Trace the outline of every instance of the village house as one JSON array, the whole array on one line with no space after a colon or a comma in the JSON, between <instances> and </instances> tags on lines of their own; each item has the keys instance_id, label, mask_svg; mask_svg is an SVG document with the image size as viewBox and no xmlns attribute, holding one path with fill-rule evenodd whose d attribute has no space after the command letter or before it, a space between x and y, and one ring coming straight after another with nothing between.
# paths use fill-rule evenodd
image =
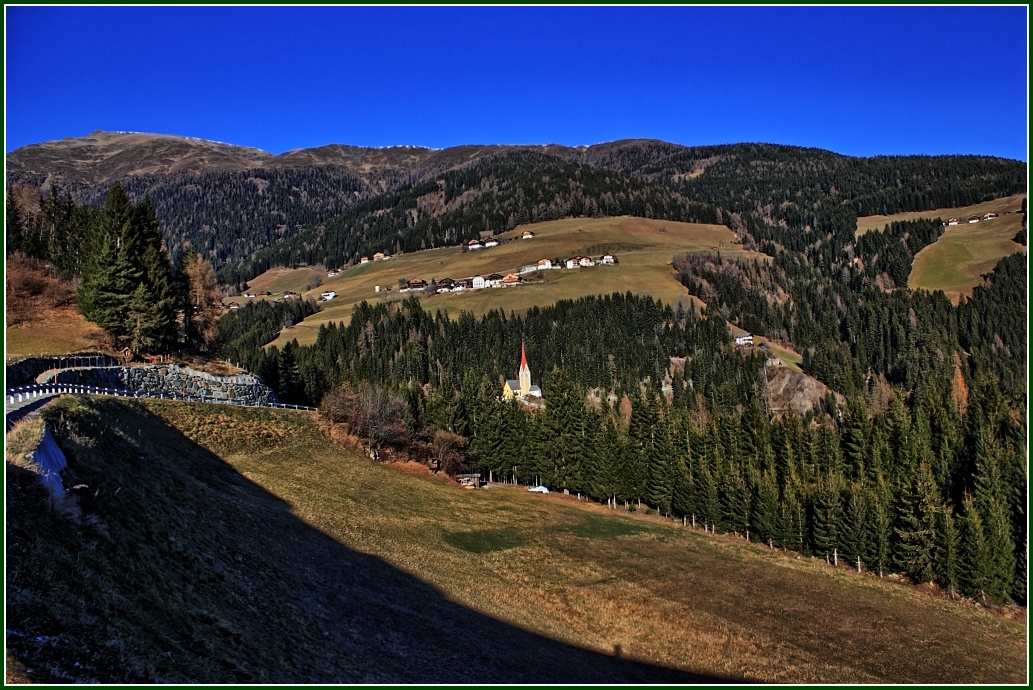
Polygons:
<instances>
[{"instance_id":1,"label":"village house","mask_svg":"<svg viewBox=\"0 0 1033 690\"><path fill-rule=\"evenodd\" d=\"M436 288L437 293L445 293L453 291L455 285L455 281L449 278L445 278L440 280L436 282Z\"/></svg>"},{"instance_id":2,"label":"village house","mask_svg":"<svg viewBox=\"0 0 1033 690\"><path fill-rule=\"evenodd\" d=\"M472 289L473 285L471 279L461 279L456 281L453 287L453 292L464 291L462 290Z\"/></svg>"},{"instance_id":3,"label":"village house","mask_svg":"<svg viewBox=\"0 0 1033 690\"><path fill-rule=\"evenodd\" d=\"M542 396L540 387L531 385L531 376L527 361L524 344L522 342L521 349L521 361L517 380L507 380L503 386L503 399L508 400L512 399L525 400L529 398L535 398L540 399Z\"/></svg>"},{"instance_id":4,"label":"village house","mask_svg":"<svg viewBox=\"0 0 1033 690\"><path fill-rule=\"evenodd\" d=\"M565 265L567 269L571 269L576 268L580 266L580 257L572 257L566 260Z\"/></svg>"},{"instance_id":5,"label":"village house","mask_svg":"<svg viewBox=\"0 0 1033 690\"><path fill-rule=\"evenodd\" d=\"M752 334L746 333L741 335L735 336L734 341L735 345L743 346L746 345L753 345L753 338Z\"/></svg>"},{"instance_id":6,"label":"village house","mask_svg":"<svg viewBox=\"0 0 1033 690\"><path fill-rule=\"evenodd\" d=\"M362 256L360 260L360 264L366 264L370 262L370 258L366 256Z\"/></svg>"},{"instance_id":7,"label":"village house","mask_svg":"<svg viewBox=\"0 0 1033 690\"><path fill-rule=\"evenodd\" d=\"M471 282L473 289L482 289L486 287L484 277L479 275L473 277Z\"/></svg>"},{"instance_id":8,"label":"village house","mask_svg":"<svg viewBox=\"0 0 1033 690\"><path fill-rule=\"evenodd\" d=\"M504 277L501 282L502 286L508 287L512 285L517 285L524 282L523 278L516 274L509 274Z\"/></svg>"},{"instance_id":9,"label":"village house","mask_svg":"<svg viewBox=\"0 0 1033 690\"><path fill-rule=\"evenodd\" d=\"M329 301L334 299L338 294L334 291L325 291L321 293L321 298L325 301Z\"/></svg>"},{"instance_id":10,"label":"village house","mask_svg":"<svg viewBox=\"0 0 1033 690\"><path fill-rule=\"evenodd\" d=\"M497 273L493 273L486 277L484 281L486 287L496 287L501 285L503 279L503 275Z\"/></svg>"},{"instance_id":11,"label":"village house","mask_svg":"<svg viewBox=\"0 0 1033 690\"><path fill-rule=\"evenodd\" d=\"M425 289L427 286L427 282L419 278L413 278L406 282L407 289L412 290Z\"/></svg>"},{"instance_id":12,"label":"village house","mask_svg":"<svg viewBox=\"0 0 1033 690\"><path fill-rule=\"evenodd\" d=\"M537 264L537 268L540 270L548 270L552 269L552 263L550 259L540 259Z\"/></svg>"},{"instance_id":13,"label":"village house","mask_svg":"<svg viewBox=\"0 0 1033 690\"><path fill-rule=\"evenodd\" d=\"M606 265L614 265L619 263L616 257L612 254L605 254L600 257L599 263Z\"/></svg>"},{"instance_id":14,"label":"village house","mask_svg":"<svg viewBox=\"0 0 1033 690\"><path fill-rule=\"evenodd\" d=\"M532 231L526 230L521 234L521 239L532 239L536 236L535 235Z\"/></svg>"},{"instance_id":15,"label":"village house","mask_svg":"<svg viewBox=\"0 0 1033 690\"><path fill-rule=\"evenodd\" d=\"M467 246L467 250L470 251L478 249L483 248L483 244L479 239L474 239L469 241Z\"/></svg>"},{"instance_id":16,"label":"village house","mask_svg":"<svg viewBox=\"0 0 1033 690\"><path fill-rule=\"evenodd\" d=\"M589 257L579 257L579 263L581 267L593 267L595 264L594 260Z\"/></svg>"}]
</instances>

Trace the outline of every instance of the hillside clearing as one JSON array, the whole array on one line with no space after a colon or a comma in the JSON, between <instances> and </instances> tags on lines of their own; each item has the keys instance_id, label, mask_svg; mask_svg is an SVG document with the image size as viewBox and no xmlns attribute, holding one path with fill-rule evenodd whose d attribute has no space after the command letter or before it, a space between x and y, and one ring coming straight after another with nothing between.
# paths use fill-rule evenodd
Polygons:
<instances>
[{"instance_id":1,"label":"hillside clearing","mask_svg":"<svg viewBox=\"0 0 1033 690\"><path fill-rule=\"evenodd\" d=\"M873 229L880 230L891 222L924 218L931 219L940 218L945 222L950 218L958 218L960 222L955 226L948 226L937 241L920 251L915 257L908 284L911 289L943 290L955 305L962 296L969 297L974 287L982 283L982 275L991 271L1000 259L1017 252L1026 253L1026 248L1011 240L1021 229L1021 204L1026 195L1019 194L972 206L859 218L857 229L858 236ZM982 216L989 212L997 213L998 217L992 220L969 224L966 219L974 215Z\"/></svg>"},{"instance_id":2,"label":"hillside clearing","mask_svg":"<svg viewBox=\"0 0 1033 690\"><path fill-rule=\"evenodd\" d=\"M730 255L749 255L765 261L765 256L744 251L728 228L718 225L691 224L630 217L611 218L574 218L522 226L498 236L500 246L468 252L458 247L446 247L397 256L389 260L358 265L304 295L317 298L324 289L337 292L335 300L322 304L323 310L290 329L284 330L273 344L279 346L294 338L302 345L314 343L320 325L332 322L348 323L353 306L363 301L389 300L417 296L428 310L446 310L455 317L463 310L479 316L494 308L521 313L534 306L544 306L565 299L616 292L646 293L673 306L681 300L688 306L689 298L669 265L672 257L680 253L718 251ZM583 255L598 257L608 251L618 256L619 265L577 269L551 270L523 274L532 283L519 286L425 296L420 293L398 293L399 280L458 278L495 273L510 273L545 258L552 259ZM525 229L536 233L533 240L519 239Z\"/></svg>"},{"instance_id":3,"label":"hillside clearing","mask_svg":"<svg viewBox=\"0 0 1033 690\"><path fill-rule=\"evenodd\" d=\"M379 466L329 443L309 415L152 401L144 403L64 398L51 413L83 442L68 479L91 487L79 497L85 526L72 529L38 503L25 475L8 465L8 630L8 647L34 680L46 680L46 667L59 669L66 680L163 679L172 682L556 682L627 682L750 679L772 682L1024 682L1026 661L1025 622L937 598L915 588L773 551L738 538L706 535L651 516L611 511L567 496L531 494L519 486L467 492L436 477ZM701 675L676 678L663 665ZM32 645L27 636L48 636L48 644Z\"/></svg>"}]
</instances>

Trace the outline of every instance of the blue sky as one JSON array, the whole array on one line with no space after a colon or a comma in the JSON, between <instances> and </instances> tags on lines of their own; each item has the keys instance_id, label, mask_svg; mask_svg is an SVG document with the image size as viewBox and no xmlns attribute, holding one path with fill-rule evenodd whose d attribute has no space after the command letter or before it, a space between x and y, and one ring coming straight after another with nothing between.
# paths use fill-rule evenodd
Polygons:
<instances>
[{"instance_id":1,"label":"blue sky","mask_svg":"<svg viewBox=\"0 0 1033 690\"><path fill-rule=\"evenodd\" d=\"M1028 160L1028 24L1026 7L539 8L171 7L7 7L5 149L104 129L185 135L256 147L275 153L332 143L378 146L409 144L439 148L466 143L589 144L626 138L654 138L689 145L750 141L820 147L851 155L972 153Z\"/></svg>"}]
</instances>

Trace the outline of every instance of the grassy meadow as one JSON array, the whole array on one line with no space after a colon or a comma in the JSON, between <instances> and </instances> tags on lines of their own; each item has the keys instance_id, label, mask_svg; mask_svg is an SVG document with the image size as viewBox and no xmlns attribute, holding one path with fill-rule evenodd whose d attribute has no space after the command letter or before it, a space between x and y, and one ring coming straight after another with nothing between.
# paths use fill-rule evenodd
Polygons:
<instances>
[{"instance_id":1,"label":"grassy meadow","mask_svg":"<svg viewBox=\"0 0 1033 690\"><path fill-rule=\"evenodd\" d=\"M428 310L445 310L456 316L461 310L481 315L493 309L521 312L561 300L616 291L649 294L673 305L690 300L668 264L674 255L695 251L720 251L729 255L745 253L728 228L718 225L693 224L628 217L567 219L517 227L497 239L513 241L469 253L458 247L447 247L400 255L389 260L358 265L304 295L316 297L324 290L336 290L337 298L321 305L324 310L290 329L285 329L273 344L280 346L294 338L302 345L314 343L320 325L331 322L348 323L353 306L364 300L369 302L418 296ZM616 254L620 265L566 270L550 270L523 275L532 283L519 286L427 296L416 293L398 293L398 281L418 277L428 280L514 272L543 258L567 258L574 255L589 255L596 258L607 251ZM518 239L527 228L537 235L531 240Z\"/></svg>"},{"instance_id":2,"label":"grassy meadow","mask_svg":"<svg viewBox=\"0 0 1033 690\"><path fill-rule=\"evenodd\" d=\"M907 285L913 289L943 290L955 305L962 296L970 296L973 287L982 283L981 275L990 272L1001 258L1017 252L1025 253L1027 249L1011 240L1021 230L1021 216L1018 212L1026 195L1022 194L962 208L945 209L923 212L904 213L891 216L872 216L858 219L858 235L873 229L883 229L889 222L919 218L959 218L959 226L948 226L937 242L923 249L916 255ZM999 215L996 219L969 224L966 219L973 215L981 216L991 210Z\"/></svg>"},{"instance_id":3,"label":"grassy meadow","mask_svg":"<svg viewBox=\"0 0 1033 690\"><path fill-rule=\"evenodd\" d=\"M7 357L14 357L43 354L48 355L66 354L86 350L95 350L107 341L102 329L87 320L74 308L50 309L39 312L36 316L13 326L8 326L5 330L5 348Z\"/></svg>"},{"instance_id":4,"label":"grassy meadow","mask_svg":"<svg viewBox=\"0 0 1033 690\"><path fill-rule=\"evenodd\" d=\"M303 682L675 682L751 680L769 682L1022 683L1026 673L1025 619L950 601L928 591L724 536L709 535L647 514L611 510L570 496L532 494L519 486L467 491L415 464L378 465L329 441L315 415L155 401L137 402L65 397L46 411L72 456L66 484L79 485L75 506L49 508L33 478L9 460L7 476L8 668L34 681Z\"/></svg>"}]
</instances>

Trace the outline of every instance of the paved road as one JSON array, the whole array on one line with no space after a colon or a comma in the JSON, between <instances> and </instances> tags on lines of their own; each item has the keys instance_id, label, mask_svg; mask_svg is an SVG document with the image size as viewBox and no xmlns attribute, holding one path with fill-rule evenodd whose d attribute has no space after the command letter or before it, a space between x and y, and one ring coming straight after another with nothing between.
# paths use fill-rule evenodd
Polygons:
<instances>
[{"instance_id":1,"label":"paved road","mask_svg":"<svg viewBox=\"0 0 1033 690\"><path fill-rule=\"evenodd\" d=\"M203 397L190 397L148 393L121 388L102 388L89 386L49 383L51 384L34 384L8 389L5 393L5 426L8 431L15 422L44 404L49 399L62 394L106 395L120 397L179 400L201 403L311 411L318 408L280 403L244 403L232 400Z\"/></svg>"}]
</instances>

